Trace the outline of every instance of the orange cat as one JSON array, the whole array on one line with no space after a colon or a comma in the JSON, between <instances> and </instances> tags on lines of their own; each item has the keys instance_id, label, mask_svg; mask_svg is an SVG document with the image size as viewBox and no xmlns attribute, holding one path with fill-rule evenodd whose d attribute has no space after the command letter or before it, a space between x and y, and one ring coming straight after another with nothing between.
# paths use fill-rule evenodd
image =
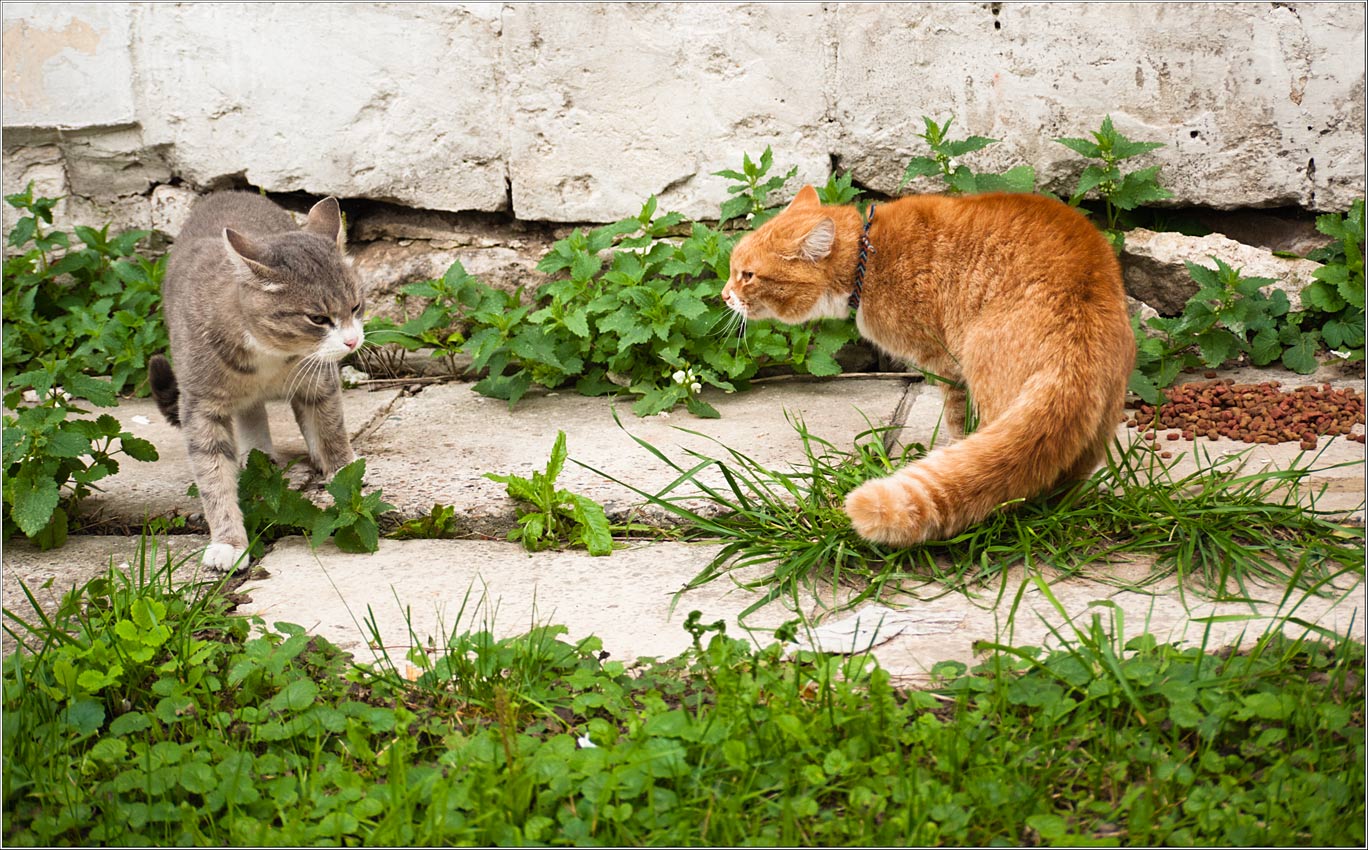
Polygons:
<instances>
[{"instance_id":1,"label":"orange cat","mask_svg":"<svg viewBox=\"0 0 1368 850\"><path fill-rule=\"evenodd\" d=\"M730 278L721 295L729 307L747 319L775 319L789 324L854 315L861 334L885 352L967 386L980 422L976 431L885 478L868 481L849 494L844 505L855 530L869 541L900 546L948 537L985 518L1004 501L1034 496L1056 485L1087 477L1103 458L1120 417L1135 350L1118 261L1107 241L1085 217L1061 202L1040 195L910 196L873 207L868 226L854 207L822 206L812 186L805 186L785 211L740 241L732 252ZM966 391L942 384L947 421L958 436L964 431Z\"/></svg>"}]
</instances>

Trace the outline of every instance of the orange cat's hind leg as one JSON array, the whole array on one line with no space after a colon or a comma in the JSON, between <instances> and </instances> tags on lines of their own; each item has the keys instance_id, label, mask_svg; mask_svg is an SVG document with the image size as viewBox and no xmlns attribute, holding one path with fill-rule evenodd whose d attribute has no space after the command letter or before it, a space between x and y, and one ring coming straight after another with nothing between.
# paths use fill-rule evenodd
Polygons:
<instances>
[{"instance_id":1,"label":"orange cat's hind leg","mask_svg":"<svg viewBox=\"0 0 1368 850\"><path fill-rule=\"evenodd\" d=\"M968 394L965 389L942 384L940 388L943 401L943 421L948 428L947 441L957 439L964 436L969 403Z\"/></svg>"},{"instance_id":2,"label":"orange cat's hind leg","mask_svg":"<svg viewBox=\"0 0 1368 850\"><path fill-rule=\"evenodd\" d=\"M1104 416L1094 432L1092 439L1080 456L1060 477L1059 483L1080 482L1088 479L1103 461L1116 435L1116 424L1120 421L1123 404L1119 402L1113 405L1114 409Z\"/></svg>"},{"instance_id":3,"label":"orange cat's hind leg","mask_svg":"<svg viewBox=\"0 0 1368 850\"><path fill-rule=\"evenodd\" d=\"M887 477L865 482L847 495L844 506L853 528L860 537L875 543L893 546L908 546L923 542L935 534L941 523L941 517L921 478L912 467Z\"/></svg>"}]
</instances>

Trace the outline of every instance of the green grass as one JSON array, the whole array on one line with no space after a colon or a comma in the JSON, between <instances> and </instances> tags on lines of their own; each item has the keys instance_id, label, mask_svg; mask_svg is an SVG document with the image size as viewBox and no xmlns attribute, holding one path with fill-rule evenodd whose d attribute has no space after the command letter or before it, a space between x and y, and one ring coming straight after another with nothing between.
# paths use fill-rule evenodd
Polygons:
<instances>
[{"instance_id":1,"label":"green grass","mask_svg":"<svg viewBox=\"0 0 1368 850\"><path fill-rule=\"evenodd\" d=\"M364 667L296 626L231 617L215 587L176 589L170 564L151 541L128 578L114 570L73 593L56 617L24 620L7 611L10 634L28 647L4 662L4 818L6 844L807 844L1359 844L1364 840L1363 645L1328 633L1291 640L1272 627L1239 654L1160 644L1143 632L1127 638L1119 610L1104 608L1076 630L1055 631L1056 650L987 644L981 666L942 663L932 690L902 690L870 659L788 654L778 640L761 649L689 616L693 649L675 660L628 666L601 658L597 638L569 642L561 626L536 627L522 637L494 638L491 612L474 632L463 608L444 642L409 654L418 678L388 658Z\"/></svg>"},{"instance_id":2,"label":"green grass","mask_svg":"<svg viewBox=\"0 0 1368 850\"><path fill-rule=\"evenodd\" d=\"M1335 467L1316 464L1319 455L1301 459L1290 468L1249 472L1242 468L1243 456L1201 457L1195 472L1180 476L1143 446L1113 447L1107 462L1085 485L1008 505L984 522L953 537L903 549L881 547L858 538L841 508L846 493L867 479L886 475L927 452L919 443L891 452L893 427L872 427L856 436L851 449L844 451L791 420L803 444L804 461L789 470L769 470L750 456L697 432L678 429L713 441L720 449L713 456L693 449L683 464L636 435L631 439L678 475L657 493L648 493L594 469L690 525L692 538L720 540L723 548L686 590L727 575L741 585L762 592L743 617L779 598L793 603L821 596L823 588L845 587L853 592L831 596L831 608L848 608L895 591L923 599L987 585L1013 567L1048 568L1062 576L1085 574L1105 579L1109 562L1138 558L1154 560L1147 584L1177 575L1181 594L1190 587L1221 601L1253 599L1258 584L1330 594L1338 577L1363 577L1364 531L1316 508L1310 474ZM736 579L736 571L753 567L761 574Z\"/></svg>"}]
</instances>

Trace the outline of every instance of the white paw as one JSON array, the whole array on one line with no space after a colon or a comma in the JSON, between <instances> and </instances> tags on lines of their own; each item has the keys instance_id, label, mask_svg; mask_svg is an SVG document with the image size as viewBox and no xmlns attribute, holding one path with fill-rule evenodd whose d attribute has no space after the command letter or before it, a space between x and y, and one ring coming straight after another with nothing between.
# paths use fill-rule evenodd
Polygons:
<instances>
[{"instance_id":1,"label":"white paw","mask_svg":"<svg viewBox=\"0 0 1368 850\"><path fill-rule=\"evenodd\" d=\"M232 572L240 567L245 568L247 564L247 550L225 543L212 543L205 549L202 559L203 566L211 570L227 573Z\"/></svg>"}]
</instances>

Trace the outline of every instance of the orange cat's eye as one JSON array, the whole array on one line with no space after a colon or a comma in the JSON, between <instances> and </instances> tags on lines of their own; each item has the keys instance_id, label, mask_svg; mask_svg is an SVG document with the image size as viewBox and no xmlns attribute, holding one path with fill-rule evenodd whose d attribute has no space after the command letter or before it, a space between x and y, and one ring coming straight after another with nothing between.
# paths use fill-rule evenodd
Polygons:
<instances>
[{"instance_id":1,"label":"orange cat's eye","mask_svg":"<svg viewBox=\"0 0 1368 850\"><path fill-rule=\"evenodd\" d=\"M748 282L754 277L754 273L750 271L742 271L739 276L739 279L743 282Z\"/></svg>"}]
</instances>

